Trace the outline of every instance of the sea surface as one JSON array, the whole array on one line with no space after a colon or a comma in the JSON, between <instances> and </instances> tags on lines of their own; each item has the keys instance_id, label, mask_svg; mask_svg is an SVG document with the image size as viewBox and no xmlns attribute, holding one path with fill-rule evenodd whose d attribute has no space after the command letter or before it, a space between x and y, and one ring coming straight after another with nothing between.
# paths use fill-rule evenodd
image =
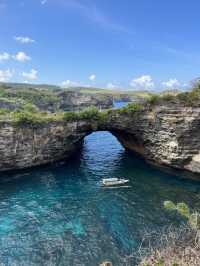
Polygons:
<instances>
[{"instance_id":1,"label":"sea surface","mask_svg":"<svg viewBox=\"0 0 200 266\"><path fill-rule=\"evenodd\" d=\"M167 173L149 165L136 155L126 152L113 135L107 132L97 132L86 137L83 150L69 161L43 167L13 173L1 174L0 179L0 265L30 266L34 265L43 266L59 265L74 266L97 266L104 260L111 260L114 266L135 265L132 255L138 249L145 232L162 230L166 226L179 226L182 219L163 209L163 201L170 200L177 202L185 202L195 209L200 209L200 183L189 179L185 179L184 174ZM106 177L125 177L130 179L130 187L110 189L101 187L99 182Z\"/></svg>"}]
</instances>

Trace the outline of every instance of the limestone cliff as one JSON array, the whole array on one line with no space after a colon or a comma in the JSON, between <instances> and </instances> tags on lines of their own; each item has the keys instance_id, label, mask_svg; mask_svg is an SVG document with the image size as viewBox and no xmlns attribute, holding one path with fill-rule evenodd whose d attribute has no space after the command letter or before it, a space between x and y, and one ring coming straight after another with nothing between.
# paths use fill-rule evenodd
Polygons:
<instances>
[{"instance_id":1,"label":"limestone cliff","mask_svg":"<svg viewBox=\"0 0 200 266\"><path fill-rule=\"evenodd\" d=\"M114 114L108 122L107 129L113 133L126 148L140 153L143 157L152 162L159 165L164 165L176 168L189 170L193 172L200 173L200 107L193 108L169 104L169 105L156 106L151 109L147 109L137 112L133 115L124 115Z\"/></svg>"},{"instance_id":2,"label":"limestone cliff","mask_svg":"<svg viewBox=\"0 0 200 266\"><path fill-rule=\"evenodd\" d=\"M67 123L60 122L48 123L35 127L25 126L21 127L17 126L11 122L0 122L0 171L16 169L21 169L34 166L41 165L67 158L80 148L83 139L85 135L92 131L91 126L87 122L83 122L79 122Z\"/></svg>"},{"instance_id":3,"label":"limestone cliff","mask_svg":"<svg viewBox=\"0 0 200 266\"><path fill-rule=\"evenodd\" d=\"M84 93L73 91L66 91L62 90L64 91L60 91L56 94L59 99L59 109L64 111L79 110L86 108L86 107L95 106L99 109L103 109L112 108L113 106L113 98L108 95L99 94L95 93L94 94Z\"/></svg>"},{"instance_id":4,"label":"limestone cliff","mask_svg":"<svg viewBox=\"0 0 200 266\"><path fill-rule=\"evenodd\" d=\"M176 168L189 170L193 172L200 173L200 107L194 107L194 108L177 105L167 104L169 105L159 105L151 108L147 108L131 113L125 113L114 110L108 113L107 119L103 123L93 119L70 122L50 122L35 126L17 126L12 122L0 122L0 171L4 170L19 169L53 162L68 157L79 148L84 137L94 131L99 130L107 130L115 135L125 148L138 152L147 160L160 165L164 165Z\"/></svg>"}]
</instances>

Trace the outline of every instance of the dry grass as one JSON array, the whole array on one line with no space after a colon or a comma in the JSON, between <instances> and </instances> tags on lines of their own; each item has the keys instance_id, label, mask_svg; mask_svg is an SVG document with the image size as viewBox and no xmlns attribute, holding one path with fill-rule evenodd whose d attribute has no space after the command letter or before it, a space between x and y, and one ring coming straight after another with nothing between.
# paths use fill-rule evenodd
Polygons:
<instances>
[{"instance_id":1,"label":"dry grass","mask_svg":"<svg viewBox=\"0 0 200 266\"><path fill-rule=\"evenodd\" d=\"M184 225L177 229L170 227L164 231L160 233L156 232L149 234L144 235L144 237L140 247L138 251L138 260L140 257L141 263L140 261L139 266L200 266L200 231L198 230L191 229L191 226ZM144 258L144 254L149 254L147 255Z\"/></svg>"}]
</instances>

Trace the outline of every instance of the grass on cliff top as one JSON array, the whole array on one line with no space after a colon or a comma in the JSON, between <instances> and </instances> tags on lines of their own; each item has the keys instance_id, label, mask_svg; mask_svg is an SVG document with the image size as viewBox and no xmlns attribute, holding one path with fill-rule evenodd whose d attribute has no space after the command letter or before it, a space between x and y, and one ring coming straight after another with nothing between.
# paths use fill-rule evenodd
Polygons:
<instances>
[{"instance_id":1,"label":"grass on cliff top","mask_svg":"<svg viewBox=\"0 0 200 266\"><path fill-rule=\"evenodd\" d=\"M19 126L27 125L34 126L38 125L42 125L43 123L54 122L62 121L63 122L86 121L104 123L113 115L131 115L138 112L142 109L142 104L136 103L129 104L128 106L119 109L113 110L115 109L111 109L100 111L95 107L89 107L82 111L78 112L60 112L54 113L42 112L37 109L33 104L28 103L20 110L15 111L11 111L7 109L0 109L0 121L14 121L16 125L21 125Z\"/></svg>"},{"instance_id":2,"label":"grass on cliff top","mask_svg":"<svg viewBox=\"0 0 200 266\"><path fill-rule=\"evenodd\" d=\"M197 82L196 82L191 90L191 91L176 93L178 94L165 93L164 95L160 94L154 94L149 97L146 101L146 104L152 106L159 105L167 103L178 104L186 106L191 106L200 105L200 81L199 81Z\"/></svg>"},{"instance_id":3,"label":"grass on cliff top","mask_svg":"<svg viewBox=\"0 0 200 266\"><path fill-rule=\"evenodd\" d=\"M83 111L79 112L59 112L55 113L41 112L36 109L35 106L31 105L32 104L27 104L22 110L14 111L13 112L7 109L0 109L0 120L4 121L8 120L10 121L14 121L15 124L20 126L27 125L34 126L38 125L42 125L43 123L54 122L60 122L58 121L67 122L71 122L83 120L92 121L103 121L107 116L107 112L104 111L100 112L97 108L93 107L88 108Z\"/></svg>"},{"instance_id":4,"label":"grass on cliff top","mask_svg":"<svg viewBox=\"0 0 200 266\"><path fill-rule=\"evenodd\" d=\"M104 123L113 116L120 115L136 115L140 113L145 108L149 106L153 106L160 105L167 103L174 104L178 104L186 106L194 106L200 104L200 83L198 82L190 92L177 93L177 95L171 94L158 95L156 94L152 95L143 103L132 103L123 108L117 109L111 109L100 111L95 107L90 107L82 111L78 112L60 112L54 113L42 112L38 110L36 106L30 103L24 104L21 109L16 111L12 111L5 109L0 109L0 120L4 121L9 120L14 121L18 125L37 125L49 122L54 122L58 121L69 122L84 120L91 121L95 121L99 123Z\"/></svg>"}]
</instances>

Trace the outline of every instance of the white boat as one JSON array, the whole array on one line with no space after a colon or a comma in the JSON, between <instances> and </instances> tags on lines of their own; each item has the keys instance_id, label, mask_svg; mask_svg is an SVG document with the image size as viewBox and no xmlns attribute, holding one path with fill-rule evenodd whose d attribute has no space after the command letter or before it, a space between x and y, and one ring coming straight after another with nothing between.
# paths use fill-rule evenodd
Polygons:
<instances>
[{"instance_id":1,"label":"white boat","mask_svg":"<svg viewBox=\"0 0 200 266\"><path fill-rule=\"evenodd\" d=\"M128 183L129 181L128 179L120 178L106 178L108 179L103 179L102 181L102 185L105 186L109 186L122 185Z\"/></svg>"}]
</instances>

